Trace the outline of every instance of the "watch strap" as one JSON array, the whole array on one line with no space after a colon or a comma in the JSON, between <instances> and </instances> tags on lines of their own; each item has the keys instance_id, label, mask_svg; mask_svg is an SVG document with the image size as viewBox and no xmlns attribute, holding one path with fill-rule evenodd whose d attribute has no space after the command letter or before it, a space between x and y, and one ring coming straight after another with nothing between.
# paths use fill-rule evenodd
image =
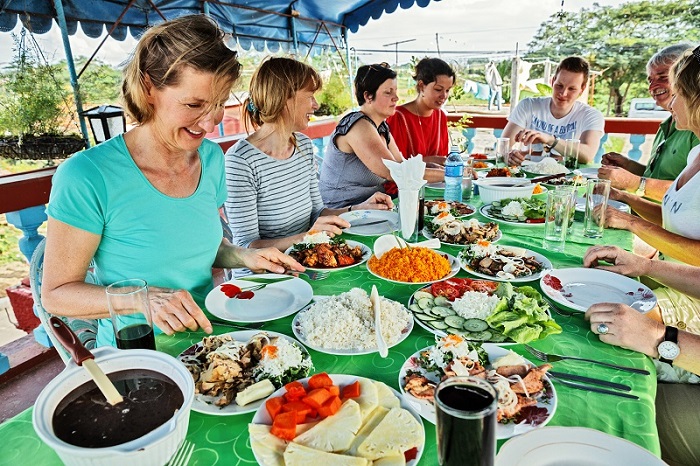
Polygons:
<instances>
[{"instance_id":1,"label":"watch strap","mask_svg":"<svg viewBox=\"0 0 700 466\"><path fill-rule=\"evenodd\" d=\"M640 183L638 189L637 187L636 195L640 196L644 196L646 191L646 184L647 178L642 176L640 179Z\"/></svg>"},{"instance_id":2,"label":"watch strap","mask_svg":"<svg viewBox=\"0 0 700 466\"><path fill-rule=\"evenodd\" d=\"M665 326L664 341L668 341L673 343L677 345L678 343L678 328L670 326ZM673 365L673 360L664 358L659 356L659 361L669 364L669 365Z\"/></svg>"}]
</instances>

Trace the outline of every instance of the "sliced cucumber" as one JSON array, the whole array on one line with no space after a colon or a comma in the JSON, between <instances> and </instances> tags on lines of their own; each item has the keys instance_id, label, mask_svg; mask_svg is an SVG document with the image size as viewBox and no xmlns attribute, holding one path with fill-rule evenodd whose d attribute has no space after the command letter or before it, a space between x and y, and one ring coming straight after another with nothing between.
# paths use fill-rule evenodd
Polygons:
<instances>
[{"instance_id":1,"label":"sliced cucumber","mask_svg":"<svg viewBox=\"0 0 700 466\"><path fill-rule=\"evenodd\" d=\"M434 304L437 306L445 306L445 307L450 305L450 302L446 297L442 296L436 296L434 299Z\"/></svg>"},{"instance_id":2,"label":"sliced cucumber","mask_svg":"<svg viewBox=\"0 0 700 466\"><path fill-rule=\"evenodd\" d=\"M448 325L445 323L441 321L438 320L432 321L428 324L435 328L440 330L444 330L448 328Z\"/></svg>"},{"instance_id":3,"label":"sliced cucumber","mask_svg":"<svg viewBox=\"0 0 700 466\"><path fill-rule=\"evenodd\" d=\"M423 297L418 300L418 304L420 308L424 310L428 308L432 308L434 304L434 301L432 297Z\"/></svg>"},{"instance_id":4,"label":"sliced cucumber","mask_svg":"<svg viewBox=\"0 0 700 466\"><path fill-rule=\"evenodd\" d=\"M501 333L497 332L493 330L490 330L492 334L490 341L494 343L501 343L507 340L509 338L508 337Z\"/></svg>"},{"instance_id":5,"label":"sliced cucumber","mask_svg":"<svg viewBox=\"0 0 700 466\"><path fill-rule=\"evenodd\" d=\"M449 326L448 327L445 331L446 331L446 333L458 335L462 335L465 333L463 329L462 328L458 328Z\"/></svg>"},{"instance_id":6,"label":"sliced cucumber","mask_svg":"<svg viewBox=\"0 0 700 466\"><path fill-rule=\"evenodd\" d=\"M415 303L410 304L409 309L414 312L423 312L419 305L418 304L414 302Z\"/></svg>"},{"instance_id":7,"label":"sliced cucumber","mask_svg":"<svg viewBox=\"0 0 700 466\"><path fill-rule=\"evenodd\" d=\"M433 299L433 295L431 293L422 291L416 291L413 295L415 301L419 300L423 298L429 298Z\"/></svg>"},{"instance_id":8,"label":"sliced cucumber","mask_svg":"<svg viewBox=\"0 0 700 466\"><path fill-rule=\"evenodd\" d=\"M433 314L439 315L443 317L452 316L456 314L456 312L452 309L447 307L437 306L433 306L431 310Z\"/></svg>"},{"instance_id":9,"label":"sliced cucumber","mask_svg":"<svg viewBox=\"0 0 700 466\"><path fill-rule=\"evenodd\" d=\"M467 337L468 338L472 340L480 341L484 341L489 340L492 338L492 334L490 331L486 330L485 331L475 332L470 332Z\"/></svg>"},{"instance_id":10,"label":"sliced cucumber","mask_svg":"<svg viewBox=\"0 0 700 466\"><path fill-rule=\"evenodd\" d=\"M448 326L453 327L458 329L462 329L463 327L464 322L464 318L461 317L456 315L450 315L445 317L444 321Z\"/></svg>"},{"instance_id":11,"label":"sliced cucumber","mask_svg":"<svg viewBox=\"0 0 700 466\"><path fill-rule=\"evenodd\" d=\"M414 315L416 318L422 321L429 322L437 320L437 318L433 316L423 313L416 312Z\"/></svg>"},{"instance_id":12,"label":"sliced cucumber","mask_svg":"<svg viewBox=\"0 0 700 466\"><path fill-rule=\"evenodd\" d=\"M470 319L466 319L463 324L464 329L470 332L479 332L486 331L489 327L488 323L481 319L472 318Z\"/></svg>"}]
</instances>

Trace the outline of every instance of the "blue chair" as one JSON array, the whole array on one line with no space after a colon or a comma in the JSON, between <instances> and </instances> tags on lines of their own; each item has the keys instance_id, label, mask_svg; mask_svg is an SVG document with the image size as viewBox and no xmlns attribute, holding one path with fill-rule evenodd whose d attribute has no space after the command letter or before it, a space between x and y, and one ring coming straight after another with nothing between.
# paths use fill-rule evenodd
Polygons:
<instances>
[{"instance_id":1,"label":"blue chair","mask_svg":"<svg viewBox=\"0 0 700 466\"><path fill-rule=\"evenodd\" d=\"M49 337L53 345L64 362L67 363L71 358L69 353L57 339L49 322L51 315L42 305L41 300L41 291L43 272L44 255L46 239L43 239L35 250L30 263L30 282L34 304L34 309ZM97 320L93 319L87 319L71 318L60 316L56 316L63 320L73 331L86 348L91 349L95 348L96 344L97 326ZM86 277L86 282L94 284L98 283L97 279L92 271L94 265L92 262Z\"/></svg>"}]
</instances>

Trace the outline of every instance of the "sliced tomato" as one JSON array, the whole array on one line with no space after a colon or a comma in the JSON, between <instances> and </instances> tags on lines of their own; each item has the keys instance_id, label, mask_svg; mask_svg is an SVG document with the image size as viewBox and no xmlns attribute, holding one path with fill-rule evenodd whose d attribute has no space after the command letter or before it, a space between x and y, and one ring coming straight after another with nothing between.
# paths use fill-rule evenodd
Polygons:
<instances>
[{"instance_id":1,"label":"sliced tomato","mask_svg":"<svg viewBox=\"0 0 700 466\"><path fill-rule=\"evenodd\" d=\"M432 294L435 296L443 296L452 301L459 297L463 294L461 290L456 286L451 284L445 281L432 284L430 289Z\"/></svg>"},{"instance_id":2,"label":"sliced tomato","mask_svg":"<svg viewBox=\"0 0 700 466\"><path fill-rule=\"evenodd\" d=\"M238 293L235 297L235 298L240 299L252 299L254 296L254 292L249 290L245 290Z\"/></svg>"}]
</instances>

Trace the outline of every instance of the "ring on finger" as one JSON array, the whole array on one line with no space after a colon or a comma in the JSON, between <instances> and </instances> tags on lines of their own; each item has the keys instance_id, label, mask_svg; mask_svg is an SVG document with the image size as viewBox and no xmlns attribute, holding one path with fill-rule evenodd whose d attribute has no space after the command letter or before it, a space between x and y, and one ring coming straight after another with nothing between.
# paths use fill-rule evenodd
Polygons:
<instances>
[{"instance_id":1,"label":"ring on finger","mask_svg":"<svg viewBox=\"0 0 700 466\"><path fill-rule=\"evenodd\" d=\"M608 333L609 332L609 328L608 325L604 323L600 323L597 327L597 332L602 335L604 335Z\"/></svg>"}]
</instances>

